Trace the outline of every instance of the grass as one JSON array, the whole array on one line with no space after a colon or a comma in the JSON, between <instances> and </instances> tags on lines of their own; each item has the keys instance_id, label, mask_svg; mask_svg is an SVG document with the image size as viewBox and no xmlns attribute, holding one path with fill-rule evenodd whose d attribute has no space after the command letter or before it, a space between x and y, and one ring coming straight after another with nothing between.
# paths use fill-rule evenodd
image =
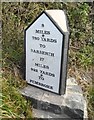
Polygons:
<instances>
[{"instance_id":1,"label":"grass","mask_svg":"<svg viewBox=\"0 0 94 120\"><path fill-rule=\"evenodd\" d=\"M89 88L88 95L89 93L88 98L88 111L90 120L94 120L94 86L93 85Z\"/></svg>"},{"instance_id":2,"label":"grass","mask_svg":"<svg viewBox=\"0 0 94 120\"><path fill-rule=\"evenodd\" d=\"M4 71L3 69L3 76L1 80L2 82L2 94L0 94L0 97L2 97L2 104L0 106L0 111L2 111L2 115L1 113L0 117L5 119L6 118L21 118L25 119L28 118L32 118L32 111L31 106L29 101L28 101L20 94L19 89L20 88L21 88L26 85L25 81L21 80L21 78L16 76L15 78L15 75L9 70L5 69Z\"/></svg>"},{"instance_id":3,"label":"grass","mask_svg":"<svg viewBox=\"0 0 94 120\"><path fill-rule=\"evenodd\" d=\"M23 46L24 40L23 41L24 32L24 28L29 25L28 24L32 22L41 11L45 9L66 9L68 18L70 22L70 30L71 34L70 35L70 39L71 43L69 44L74 48L70 49L69 58L69 64L71 67L72 72L71 75L75 74L75 70L72 69L73 65L76 69L77 66L77 72L79 67L80 71L85 67L87 70L87 67L91 65L92 61L92 51L93 45L87 40L91 39L92 34L91 23L89 19L89 12L91 8L89 7L87 3L77 3L77 5L74 3L65 4L61 3L30 3L28 2L24 3L12 2L8 3L4 2L6 3L2 3L2 20L3 24L2 29L2 36L3 42L2 40L3 51L2 62L3 64L1 74L2 72L2 76L0 80L1 82L2 80L2 90L2 94L0 94L0 112L2 109L2 116L0 113L0 117L5 118L32 118L32 109L31 109L29 101L27 101L23 98L19 92L19 89L25 86L26 86L26 82L22 79L22 73L18 70L23 69L24 63L22 63L23 49L24 44ZM84 85L83 88L86 88L87 93L84 94L88 94L88 109L90 118L93 118L94 114L94 92L91 88L91 86L86 86L90 88L88 90ZM79 76L78 74L76 79L80 79ZM87 41L87 46L86 44ZM2 102L1 100L2 97Z\"/></svg>"}]
</instances>

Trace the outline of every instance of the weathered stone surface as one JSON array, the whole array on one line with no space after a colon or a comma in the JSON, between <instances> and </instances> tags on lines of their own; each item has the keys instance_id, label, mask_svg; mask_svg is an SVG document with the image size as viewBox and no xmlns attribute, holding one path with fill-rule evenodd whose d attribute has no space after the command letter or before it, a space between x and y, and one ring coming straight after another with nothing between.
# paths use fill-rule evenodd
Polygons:
<instances>
[{"instance_id":1,"label":"weathered stone surface","mask_svg":"<svg viewBox=\"0 0 94 120\"><path fill-rule=\"evenodd\" d=\"M33 113L34 118L44 118L48 119L51 118L51 120L54 120L56 117L56 120L62 120L62 118L66 119L64 118L69 118L67 115L63 114L56 114L46 111L41 110L33 109L32 113Z\"/></svg>"},{"instance_id":2,"label":"weathered stone surface","mask_svg":"<svg viewBox=\"0 0 94 120\"><path fill-rule=\"evenodd\" d=\"M40 111L40 110L44 111L48 113L50 113L50 112L58 116L58 115L63 117L64 116L68 116L70 118L75 119L77 118L82 119L84 115L85 112L84 111L85 102L81 88L80 88L75 80L76 79L71 78L69 79L67 79L66 94L64 95L60 95L62 96L46 91L43 90L29 85L25 88L21 90L22 95L31 100L33 107ZM45 114L44 117L45 119Z\"/></svg>"}]
</instances>

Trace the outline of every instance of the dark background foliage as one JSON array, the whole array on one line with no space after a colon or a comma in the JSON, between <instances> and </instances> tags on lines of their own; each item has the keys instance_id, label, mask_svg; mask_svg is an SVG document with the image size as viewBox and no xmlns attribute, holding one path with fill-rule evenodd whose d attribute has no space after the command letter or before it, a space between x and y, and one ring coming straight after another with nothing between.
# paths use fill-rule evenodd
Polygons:
<instances>
[{"instance_id":1,"label":"dark background foliage","mask_svg":"<svg viewBox=\"0 0 94 120\"><path fill-rule=\"evenodd\" d=\"M17 64L19 63L19 59L20 61L23 54L24 32L25 27L29 25L40 13L41 12L46 9L60 9L65 10L68 18L70 30L70 49L69 64L71 65L75 64L81 67L83 67L87 68L88 66L92 64L92 47L94 43L93 44L92 35L92 18L91 20L90 15L91 7L86 3L65 3L67 4L59 3L31 3L25 2L27 3L3 3L2 8L2 9L3 31L2 35L3 39L3 46L4 54L3 54L6 59L7 56L7 60L9 60Z\"/></svg>"}]
</instances>

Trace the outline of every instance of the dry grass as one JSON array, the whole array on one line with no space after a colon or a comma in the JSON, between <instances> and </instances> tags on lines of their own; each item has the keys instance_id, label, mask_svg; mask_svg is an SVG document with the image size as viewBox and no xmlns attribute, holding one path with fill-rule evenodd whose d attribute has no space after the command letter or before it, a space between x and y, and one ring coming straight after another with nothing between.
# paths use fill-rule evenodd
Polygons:
<instances>
[{"instance_id":1,"label":"dry grass","mask_svg":"<svg viewBox=\"0 0 94 120\"><path fill-rule=\"evenodd\" d=\"M19 92L19 88L20 88L26 85L25 81L22 80L18 75L18 77L16 76L15 78L15 74L12 74L14 73L10 71L12 70L8 70L6 69L4 70L3 71L3 76L1 80L2 82L2 94L0 94L0 97L2 97L2 104L0 106L0 111L2 111L2 115L1 113L0 117L5 118L21 118L25 119L28 118L32 118L32 111L31 107L30 102L25 99Z\"/></svg>"}]
</instances>

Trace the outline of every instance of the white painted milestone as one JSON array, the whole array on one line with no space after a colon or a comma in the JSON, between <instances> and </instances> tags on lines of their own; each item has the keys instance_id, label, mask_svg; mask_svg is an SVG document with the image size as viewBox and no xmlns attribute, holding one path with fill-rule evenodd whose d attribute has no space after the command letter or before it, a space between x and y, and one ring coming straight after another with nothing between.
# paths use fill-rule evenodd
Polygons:
<instances>
[{"instance_id":1,"label":"white painted milestone","mask_svg":"<svg viewBox=\"0 0 94 120\"><path fill-rule=\"evenodd\" d=\"M59 93L60 85L61 67L62 53L63 47L62 49L63 44L64 36L61 32L52 21L45 13L43 13L36 19L26 31L26 67L26 79L28 83L37 87L50 91L55 93Z\"/></svg>"}]
</instances>

